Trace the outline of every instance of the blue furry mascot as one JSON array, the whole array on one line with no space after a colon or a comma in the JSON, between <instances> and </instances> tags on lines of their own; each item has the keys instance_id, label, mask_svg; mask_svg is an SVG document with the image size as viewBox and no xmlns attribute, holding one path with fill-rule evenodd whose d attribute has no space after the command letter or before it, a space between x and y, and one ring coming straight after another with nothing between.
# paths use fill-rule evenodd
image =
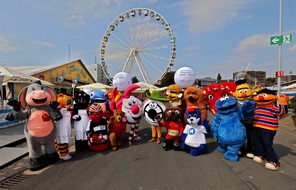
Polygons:
<instances>
[{"instance_id":1,"label":"blue furry mascot","mask_svg":"<svg viewBox=\"0 0 296 190\"><path fill-rule=\"evenodd\" d=\"M218 145L217 150L222 153L225 153L224 156L225 159L235 162L238 161L238 152L241 147L245 144L246 140L246 131L244 125L240 122L250 118L253 116L255 103L251 101L246 100L240 108L238 106L238 101L233 97L226 96L219 99L216 103L216 107L218 112L215 116L212 121L212 132L213 138L217 138Z\"/></svg>"}]
</instances>

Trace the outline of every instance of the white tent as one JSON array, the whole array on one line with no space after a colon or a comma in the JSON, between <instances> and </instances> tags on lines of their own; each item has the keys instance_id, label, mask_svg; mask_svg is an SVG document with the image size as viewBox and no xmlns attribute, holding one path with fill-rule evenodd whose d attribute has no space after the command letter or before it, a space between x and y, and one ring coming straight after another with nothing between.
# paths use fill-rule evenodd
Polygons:
<instances>
[{"instance_id":1,"label":"white tent","mask_svg":"<svg viewBox=\"0 0 296 190\"><path fill-rule=\"evenodd\" d=\"M29 84L34 82L38 80L40 80L43 85L52 86L53 84L48 82L26 74L7 68L3 66L0 66L0 83L1 101L1 107L3 110L5 102L4 101L3 90L3 86L7 86L8 83L22 83Z\"/></svg>"},{"instance_id":2,"label":"white tent","mask_svg":"<svg viewBox=\"0 0 296 190\"><path fill-rule=\"evenodd\" d=\"M2 82L2 84L6 84L10 82L11 83L27 83L29 84L34 82L38 80L40 80L43 85L45 85L52 86L53 84L43 80L37 78L20 72L7 68L3 66L0 66L0 80L1 78L0 82Z\"/></svg>"},{"instance_id":3,"label":"white tent","mask_svg":"<svg viewBox=\"0 0 296 190\"><path fill-rule=\"evenodd\" d=\"M157 89L158 87L155 86L151 84L143 82L137 82L139 83L134 83L140 85L140 88L137 89L132 92L145 92L145 91L150 89L151 88Z\"/></svg>"},{"instance_id":4,"label":"white tent","mask_svg":"<svg viewBox=\"0 0 296 190\"><path fill-rule=\"evenodd\" d=\"M282 89L292 89L296 88L296 83L292 84L288 86L283 86Z\"/></svg>"},{"instance_id":5,"label":"white tent","mask_svg":"<svg viewBox=\"0 0 296 190\"><path fill-rule=\"evenodd\" d=\"M81 90L104 90L108 91L113 89L113 87L102 83L93 83L91 84L83 85L75 87Z\"/></svg>"}]
</instances>

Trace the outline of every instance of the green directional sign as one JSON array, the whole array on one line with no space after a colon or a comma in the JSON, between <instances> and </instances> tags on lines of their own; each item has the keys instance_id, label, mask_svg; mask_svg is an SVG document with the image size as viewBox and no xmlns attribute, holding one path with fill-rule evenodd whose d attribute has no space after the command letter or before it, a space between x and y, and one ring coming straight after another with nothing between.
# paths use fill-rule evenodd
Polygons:
<instances>
[{"instance_id":1,"label":"green directional sign","mask_svg":"<svg viewBox=\"0 0 296 190\"><path fill-rule=\"evenodd\" d=\"M285 43L291 43L292 41L292 34L285 34L287 35L274 36L270 37L270 45L277 45Z\"/></svg>"}]
</instances>

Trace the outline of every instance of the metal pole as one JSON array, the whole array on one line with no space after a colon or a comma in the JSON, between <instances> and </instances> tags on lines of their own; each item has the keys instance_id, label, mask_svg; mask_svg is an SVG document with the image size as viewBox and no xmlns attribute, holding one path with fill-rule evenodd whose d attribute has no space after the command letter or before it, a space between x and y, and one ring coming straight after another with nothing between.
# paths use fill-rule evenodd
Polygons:
<instances>
[{"instance_id":1,"label":"metal pole","mask_svg":"<svg viewBox=\"0 0 296 190\"><path fill-rule=\"evenodd\" d=\"M4 102L3 97L4 99L3 90L3 85L2 81L0 81L1 85L0 83L1 91L1 108L3 111L4 108L4 104L3 106Z\"/></svg>"},{"instance_id":2,"label":"metal pole","mask_svg":"<svg viewBox=\"0 0 296 190\"><path fill-rule=\"evenodd\" d=\"M279 11L279 34L281 37L282 33L282 0L280 0ZM282 69L282 44L279 44L279 51L278 49L279 53L279 66L278 71L280 72ZM279 75L278 80L278 92L277 90L278 94L276 95L280 96L281 92L281 78Z\"/></svg>"},{"instance_id":3,"label":"metal pole","mask_svg":"<svg viewBox=\"0 0 296 190\"><path fill-rule=\"evenodd\" d=\"M71 44L67 44L68 46L68 50L69 62L71 60L70 55L70 48Z\"/></svg>"}]
</instances>

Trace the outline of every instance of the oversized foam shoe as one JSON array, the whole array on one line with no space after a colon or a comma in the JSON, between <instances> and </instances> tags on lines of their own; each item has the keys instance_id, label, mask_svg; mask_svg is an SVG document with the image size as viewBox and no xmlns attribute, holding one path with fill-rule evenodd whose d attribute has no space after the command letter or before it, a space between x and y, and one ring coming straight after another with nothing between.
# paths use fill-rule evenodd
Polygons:
<instances>
[{"instance_id":1,"label":"oversized foam shoe","mask_svg":"<svg viewBox=\"0 0 296 190\"><path fill-rule=\"evenodd\" d=\"M28 169L32 171L36 171L42 169L47 166L46 160L45 156L41 156L37 158L30 158L29 162Z\"/></svg>"},{"instance_id":2,"label":"oversized foam shoe","mask_svg":"<svg viewBox=\"0 0 296 190\"><path fill-rule=\"evenodd\" d=\"M58 153L56 152L52 152L54 153L50 153L45 155L46 159L47 165L50 165L59 161L60 159L60 157Z\"/></svg>"},{"instance_id":3,"label":"oversized foam shoe","mask_svg":"<svg viewBox=\"0 0 296 190\"><path fill-rule=\"evenodd\" d=\"M275 171L278 170L278 169L280 165L279 163L273 162L269 162L265 164L265 168L267 168L267 169Z\"/></svg>"}]
</instances>

